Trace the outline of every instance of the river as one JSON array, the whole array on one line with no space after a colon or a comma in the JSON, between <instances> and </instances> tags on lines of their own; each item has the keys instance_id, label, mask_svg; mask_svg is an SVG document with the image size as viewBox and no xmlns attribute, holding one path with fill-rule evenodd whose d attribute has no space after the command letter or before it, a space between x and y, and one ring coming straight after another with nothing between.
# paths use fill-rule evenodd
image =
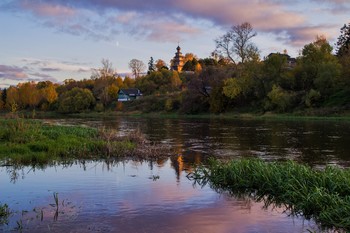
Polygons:
<instances>
[{"instance_id":1,"label":"river","mask_svg":"<svg viewBox=\"0 0 350 233\"><path fill-rule=\"evenodd\" d=\"M117 117L112 119L46 119L45 122L52 124L84 125L89 126L115 128L122 134L138 128L152 141L171 145L177 153L177 158L146 162L128 160L116 162L96 161L77 161L71 164L58 164L41 168L23 167L16 169L12 167L0 167L1 203L7 203L14 212L8 224L0 226L0 230L7 231L18 229L24 232L223 232L296 232L321 231L315 223L296 216L289 216L282 207L264 207L264 203L258 203L243 197L232 197L225 194L219 194L207 186L201 187L195 185L185 176L193 170L193 165L201 162L205 157L218 156L227 158L258 157L267 161L292 159L319 168L329 165L350 167L350 123L338 121L296 121L250 120L192 119L172 119L132 117ZM53 194L57 197L58 208Z\"/></svg>"}]
</instances>

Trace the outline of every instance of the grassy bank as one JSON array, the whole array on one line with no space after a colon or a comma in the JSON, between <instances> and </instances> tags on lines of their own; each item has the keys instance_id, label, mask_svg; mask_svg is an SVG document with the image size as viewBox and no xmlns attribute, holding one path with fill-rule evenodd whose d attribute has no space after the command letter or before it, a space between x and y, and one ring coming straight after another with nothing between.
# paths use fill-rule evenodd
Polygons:
<instances>
[{"instance_id":1,"label":"grassy bank","mask_svg":"<svg viewBox=\"0 0 350 233\"><path fill-rule=\"evenodd\" d=\"M17 118L15 119L0 119L0 159L7 164L19 164L23 165L32 164L44 164L54 160L83 159L93 159L137 156L147 158L151 156L156 156L166 152L163 148L152 144L147 141L140 132L135 131L124 137L118 136L118 132L114 130L88 128L86 127L45 125L40 121Z\"/></svg>"},{"instance_id":2,"label":"grassy bank","mask_svg":"<svg viewBox=\"0 0 350 233\"><path fill-rule=\"evenodd\" d=\"M233 195L248 195L258 201L264 201L266 206L272 205L279 206L285 206L293 215L302 215L308 219L313 218L324 227L340 229L350 232L350 169L343 170L332 167L328 167L324 170L315 170L309 167L292 162L282 162L267 163L260 160L238 160L227 162L221 162L217 160L211 160L208 166L198 168L194 173L190 174L190 178L202 186L208 184L213 188L220 192L228 192Z\"/></svg>"}]
</instances>

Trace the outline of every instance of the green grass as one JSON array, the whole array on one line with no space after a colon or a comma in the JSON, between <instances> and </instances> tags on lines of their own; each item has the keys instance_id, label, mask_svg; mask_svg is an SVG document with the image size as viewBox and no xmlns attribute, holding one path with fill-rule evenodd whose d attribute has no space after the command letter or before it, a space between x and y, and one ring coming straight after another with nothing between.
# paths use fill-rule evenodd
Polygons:
<instances>
[{"instance_id":1,"label":"green grass","mask_svg":"<svg viewBox=\"0 0 350 233\"><path fill-rule=\"evenodd\" d=\"M189 177L202 186L208 184L218 192L228 192L233 195L248 195L258 201L264 201L266 206L272 205L279 206L284 206L295 215L301 215L308 219L313 218L324 227L340 229L350 231L350 170L331 167L327 167L323 170L316 170L304 165L301 165L294 162L277 162L269 163L259 160L236 160L228 162L222 162L214 159L209 161L208 166L201 166L193 173Z\"/></svg>"},{"instance_id":2,"label":"green grass","mask_svg":"<svg viewBox=\"0 0 350 233\"><path fill-rule=\"evenodd\" d=\"M6 224L8 222L8 218L10 214L10 211L7 204L1 204L0 202L0 225L2 224Z\"/></svg>"},{"instance_id":3,"label":"green grass","mask_svg":"<svg viewBox=\"0 0 350 233\"><path fill-rule=\"evenodd\" d=\"M136 147L136 144L127 138L114 137L107 140L103 134L98 129L82 127L64 126L55 126L45 125L39 121L18 118L16 119L0 119L0 159L7 163L24 165L33 164L42 164L47 163L53 160L66 159L79 159L102 158L119 157L131 154ZM117 132L108 132L113 136Z\"/></svg>"}]
</instances>

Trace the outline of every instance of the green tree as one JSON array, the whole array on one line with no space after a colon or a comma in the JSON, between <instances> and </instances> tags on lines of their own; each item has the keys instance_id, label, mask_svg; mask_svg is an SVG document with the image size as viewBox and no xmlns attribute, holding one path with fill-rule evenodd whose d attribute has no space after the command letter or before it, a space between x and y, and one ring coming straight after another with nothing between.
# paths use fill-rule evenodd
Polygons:
<instances>
[{"instance_id":1,"label":"green tree","mask_svg":"<svg viewBox=\"0 0 350 233\"><path fill-rule=\"evenodd\" d=\"M272 89L267 95L273 105L273 107L282 112L284 112L288 110L291 110L293 105L293 95L280 87L276 85L273 85Z\"/></svg>"},{"instance_id":2,"label":"green tree","mask_svg":"<svg viewBox=\"0 0 350 233\"><path fill-rule=\"evenodd\" d=\"M336 45L337 45L337 56L342 56L347 55L349 54L350 44L350 23L347 24L349 25L344 24L344 25L340 30L341 34L338 38Z\"/></svg>"},{"instance_id":3,"label":"green tree","mask_svg":"<svg viewBox=\"0 0 350 233\"><path fill-rule=\"evenodd\" d=\"M153 57L150 57L150 59L148 63L148 70L147 74L151 74L150 73L155 71L155 66Z\"/></svg>"},{"instance_id":4,"label":"green tree","mask_svg":"<svg viewBox=\"0 0 350 233\"><path fill-rule=\"evenodd\" d=\"M299 89L304 91L307 93L312 89L320 92L322 98L325 98L331 94L333 90L335 84L339 79L341 68L336 57L332 53L332 47L329 43L325 38L322 36L317 38L315 42L305 45L302 51L302 55L299 59L296 76L296 81L298 85Z\"/></svg>"},{"instance_id":5,"label":"green tree","mask_svg":"<svg viewBox=\"0 0 350 233\"><path fill-rule=\"evenodd\" d=\"M71 90L64 93L59 97L58 102L58 111L64 113L75 113L85 111L93 108L95 104L95 99L92 93L89 89L84 89L76 87Z\"/></svg>"}]
</instances>

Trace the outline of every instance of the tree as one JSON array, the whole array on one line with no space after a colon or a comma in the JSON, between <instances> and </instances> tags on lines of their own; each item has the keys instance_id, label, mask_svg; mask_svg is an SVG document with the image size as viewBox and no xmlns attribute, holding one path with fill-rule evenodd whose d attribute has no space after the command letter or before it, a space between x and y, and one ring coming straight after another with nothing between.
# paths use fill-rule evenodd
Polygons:
<instances>
[{"instance_id":1,"label":"tree","mask_svg":"<svg viewBox=\"0 0 350 233\"><path fill-rule=\"evenodd\" d=\"M148 63L148 70L147 74L151 74L150 73L155 71L155 68L154 61L153 57L150 57L150 61Z\"/></svg>"},{"instance_id":2,"label":"tree","mask_svg":"<svg viewBox=\"0 0 350 233\"><path fill-rule=\"evenodd\" d=\"M116 83L117 87L122 88L123 86L123 81L122 77L118 76L116 80Z\"/></svg>"},{"instance_id":3,"label":"tree","mask_svg":"<svg viewBox=\"0 0 350 233\"><path fill-rule=\"evenodd\" d=\"M1 93L0 100L1 104L1 108L5 108L6 101L7 95L7 90L6 88L2 90Z\"/></svg>"},{"instance_id":4,"label":"tree","mask_svg":"<svg viewBox=\"0 0 350 233\"><path fill-rule=\"evenodd\" d=\"M123 88L133 88L135 85L135 79L129 78L131 77L126 76L123 81Z\"/></svg>"},{"instance_id":5,"label":"tree","mask_svg":"<svg viewBox=\"0 0 350 233\"><path fill-rule=\"evenodd\" d=\"M15 111L19 108L19 104L20 100L19 95L18 88L14 87L15 86L10 86L7 90L7 96L5 104L5 107L11 111Z\"/></svg>"},{"instance_id":6,"label":"tree","mask_svg":"<svg viewBox=\"0 0 350 233\"><path fill-rule=\"evenodd\" d=\"M102 59L101 61L102 67L98 69L94 69L91 78L94 79L102 78L102 79L110 77L115 77L117 76L117 72L113 69L113 66L111 62L107 59Z\"/></svg>"},{"instance_id":7,"label":"tree","mask_svg":"<svg viewBox=\"0 0 350 233\"><path fill-rule=\"evenodd\" d=\"M58 111L64 113L72 113L81 112L85 110L92 109L95 104L95 99L92 93L89 89L84 89L76 87L71 90L64 93L59 97L58 104Z\"/></svg>"},{"instance_id":8,"label":"tree","mask_svg":"<svg viewBox=\"0 0 350 233\"><path fill-rule=\"evenodd\" d=\"M338 81L341 71L341 67L338 62L336 58L332 53L332 47L329 43L324 36L318 36L315 41L309 44L305 45L302 51L302 55L299 59L299 65L296 80L299 84L299 88L303 90L308 92L312 89L319 91L322 97L325 97L330 94L334 85Z\"/></svg>"},{"instance_id":9,"label":"tree","mask_svg":"<svg viewBox=\"0 0 350 233\"><path fill-rule=\"evenodd\" d=\"M4 108L4 102L1 97L2 97L3 92L0 88L0 110Z\"/></svg>"},{"instance_id":10,"label":"tree","mask_svg":"<svg viewBox=\"0 0 350 233\"><path fill-rule=\"evenodd\" d=\"M216 46L216 52L232 61L233 63L238 64L237 59L242 63L251 60L258 59L259 55L258 48L250 40L258 34L253 31L251 24L247 22L240 25L232 26L230 30L227 33L215 40Z\"/></svg>"},{"instance_id":11,"label":"tree","mask_svg":"<svg viewBox=\"0 0 350 233\"><path fill-rule=\"evenodd\" d=\"M163 69L168 69L168 68L164 60L160 59L159 58L156 62L155 66L156 66L157 71L161 71Z\"/></svg>"},{"instance_id":12,"label":"tree","mask_svg":"<svg viewBox=\"0 0 350 233\"><path fill-rule=\"evenodd\" d=\"M41 96L40 91L36 88L36 84L33 82L25 82L27 83L22 83L18 84L18 89L20 105L24 108L30 107L31 108L37 107L38 106L40 102L42 97Z\"/></svg>"},{"instance_id":13,"label":"tree","mask_svg":"<svg viewBox=\"0 0 350 233\"><path fill-rule=\"evenodd\" d=\"M42 95L44 100L48 102L49 105L53 103L53 102L57 100L58 96L58 94L57 94L55 86L52 84L42 89L41 90Z\"/></svg>"},{"instance_id":14,"label":"tree","mask_svg":"<svg viewBox=\"0 0 350 233\"><path fill-rule=\"evenodd\" d=\"M139 74L142 73L145 69L146 68L145 64L141 61L136 59L132 59L129 63L129 67L132 71L133 74L135 78L137 78L141 75Z\"/></svg>"},{"instance_id":15,"label":"tree","mask_svg":"<svg viewBox=\"0 0 350 233\"><path fill-rule=\"evenodd\" d=\"M348 25L344 24L344 25L341 29L341 34L338 38L338 40L336 44L337 46L337 56L341 56L340 57L350 53L349 48L350 50L350 22Z\"/></svg>"}]
</instances>

